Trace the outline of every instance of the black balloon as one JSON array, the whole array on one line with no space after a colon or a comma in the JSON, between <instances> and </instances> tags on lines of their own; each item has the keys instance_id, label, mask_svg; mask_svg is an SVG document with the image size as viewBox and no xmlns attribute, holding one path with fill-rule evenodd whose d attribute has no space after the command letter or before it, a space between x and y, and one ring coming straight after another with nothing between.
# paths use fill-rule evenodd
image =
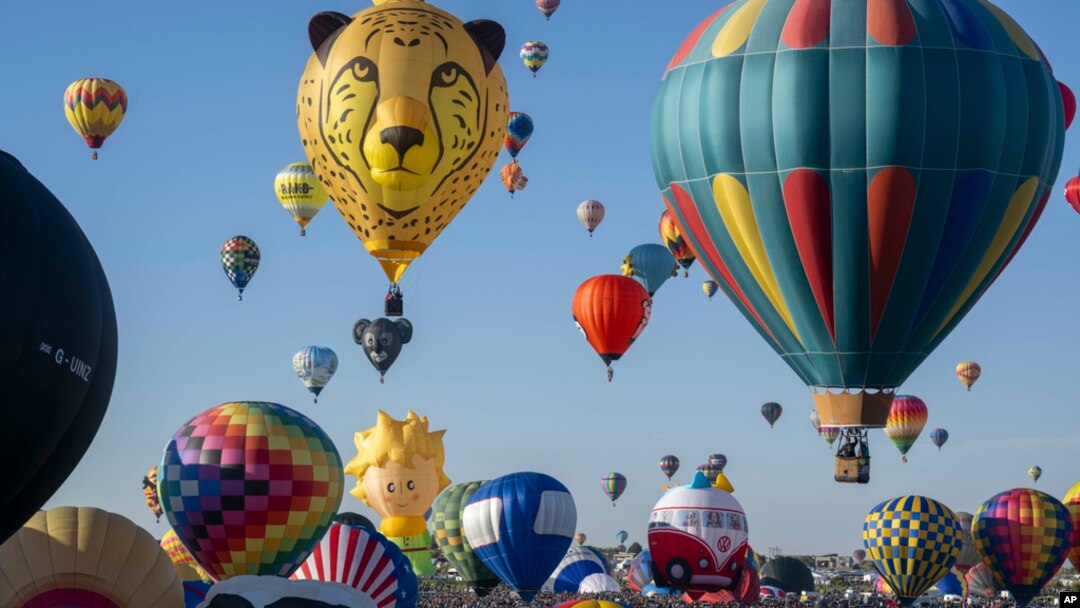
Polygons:
<instances>
[{"instance_id":1,"label":"black balloon","mask_svg":"<svg viewBox=\"0 0 1080 608\"><path fill-rule=\"evenodd\" d=\"M117 354L117 332L113 303L107 280L92 246L63 205L12 156L0 150L0 313L0 461L5 469L0 490L0 543L14 533L54 494L71 473L93 440L105 413L112 392Z\"/></svg>"},{"instance_id":2,"label":"black balloon","mask_svg":"<svg viewBox=\"0 0 1080 608\"><path fill-rule=\"evenodd\" d=\"M344 525L372 530L377 530L376 526L367 518L354 512L343 512L336 515L333 520L336 523Z\"/></svg>"},{"instance_id":3,"label":"black balloon","mask_svg":"<svg viewBox=\"0 0 1080 608\"><path fill-rule=\"evenodd\" d=\"M413 329L411 324L407 319L401 318L392 321L386 318L379 318L374 321L362 319L356 322L353 329L354 341L362 347L369 360L382 376L388 371L400 353L402 346L411 340Z\"/></svg>"},{"instance_id":4,"label":"black balloon","mask_svg":"<svg viewBox=\"0 0 1080 608\"><path fill-rule=\"evenodd\" d=\"M765 564L760 573L761 585L778 587L786 593L800 593L804 591L814 591L814 579L810 569L804 562L792 557L780 556L771 559Z\"/></svg>"}]
</instances>

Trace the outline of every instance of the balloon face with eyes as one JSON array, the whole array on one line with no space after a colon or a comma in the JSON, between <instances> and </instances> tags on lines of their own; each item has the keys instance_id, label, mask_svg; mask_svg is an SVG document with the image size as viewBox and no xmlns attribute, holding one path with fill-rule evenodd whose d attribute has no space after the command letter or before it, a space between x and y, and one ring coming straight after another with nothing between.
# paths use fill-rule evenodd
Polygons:
<instances>
[{"instance_id":1,"label":"balloon face with eyes","mask_svg":"<svg viewBox=\"0 0 1080 608\"><path fill-rule=\"evenodd\" d=\"M384 466L368 468L362 480L366 496L366 501L381 517L422 517L435 500L440 489L440 484L434 460L415 454L410 468L388 460Z\"/></svg>"},{"instance_id":2,"label":"balloon face with eyes","mask_svg":"<svg viewBox=\"0 0 1080 608\"><path fill-rule=\"evenodd\" d=\"M406 319L399 319L392 321L385 318L380 318L373 321L361 319L354 326L354 341L361 346L374 367L383 375L388 370L400 353L402 346L411 340L413 329L411 323Z\"/></svg>"}]
</instances>

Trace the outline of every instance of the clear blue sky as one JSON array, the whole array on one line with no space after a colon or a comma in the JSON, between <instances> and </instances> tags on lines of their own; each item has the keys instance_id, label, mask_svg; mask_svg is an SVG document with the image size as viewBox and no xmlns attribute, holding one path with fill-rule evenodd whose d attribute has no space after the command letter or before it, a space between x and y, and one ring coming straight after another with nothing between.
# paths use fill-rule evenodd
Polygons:
<instances>
[{"instance_id":1,"label":"clear blue sky","mask_svg":"<svg viewBox=\"0 0 1080 608\"><path fill-rule=\"evenodd\" d=\"M867 487L833 483L831 453L808 424L809 392L721 295L710 303L699 290L705 275L696 264L689 279L672 280L657 294L651 324L606 383L603 365L575 329L569 312L573 290L590 275L617 271L622 257L633 245L658 241L656 223L662 207L649 161L648 116L664 65L691 28L722 4L714 1L567 0L549 23L525 0L443 0L438 4L464 19L491 18L506 26L508 42L502 61L510 87L512 108L532 114L538 130L519 157L530 184L511 201L493 176L406 277L407 312L417 331L383 385L350 337L356 319L380 316L386 279L332 207L322 210L303 240L273 195L272 178L283 165L304 159L294 120L298 78L311 51L306 34L307 19L318 10L359 11L363 1L197 0L174 4L118 0L106 6L41 0L5 6L0 147L14 154L66 204L93 241L112 284L120 332L120 358L112 404L92 448L49 505L93 505L125 514L159 536L167 529L144 509L139 480L179 425L206 408L231 400L268 400L298 408L329 431L344 460L354 455L353 432L374 424L376 407L402 418L409 407L429 416L435 428L446 428L447 473L455 481L489 478L519 470L543 471L564 481L576 498L581 529L597 544L611 545L619 528L643 542L647 517L664 481L656 462L665 452L677 454L687 473L714 451L729 456L728 473L749 516L752 544L760 550L779 545L786 552L850 552L859 545L862 517L876 502L905 493L923 493L967 512L998 491L1029 484L1027 468L1038 463L1045 472L1037 487L1060 497L1080 476L1080 325L1075 314L1080 295L1080 220L1059 193L1080 162L1080 143L1075 125L1050 205L1025 248L976 308L903 388L927 401L931 419L905 466L882 432L873 435L873 480ZM64 118L60 101L66 84L84 75L110 77L125 86L131 101L127 118L95 164ZM1059 79L1080 90L1079 2L1075 0L1000 0L1049 56ZM232 234L247 234L261 245L263 263L240 304L218 265L218 248ZM292 354L309 343L331 346L342 365L316 407L290 369ZM517 60L518 45L533 38L549 43L552 58L535 79ZM575 207L585 197L604 201L609 215L591 240L575 219ZM613 469L626 474L630 486L614 510L601 492L599 477ZM983 363L984 376L970 394L952 376L955 362L971 358ZM764 401L783 403L786 412L772 431L759 415ZM939 454L926 435L937 425L949 429L952 439ZM341 508L373 514L350 495Z\"/></svg>"}]
</instances>

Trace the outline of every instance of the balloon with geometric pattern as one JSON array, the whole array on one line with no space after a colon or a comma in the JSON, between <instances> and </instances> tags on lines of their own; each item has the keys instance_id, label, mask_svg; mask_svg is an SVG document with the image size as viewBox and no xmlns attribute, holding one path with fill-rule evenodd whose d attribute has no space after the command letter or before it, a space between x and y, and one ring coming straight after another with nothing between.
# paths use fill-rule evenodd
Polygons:
<instances>
[{"instance_id":1,"label":"balloon with geometric pattern","mask_svg":"<svg viewBox=\"0 0 1080 608\"><path fill-rule=\"evenodd\" d=\"M172 561L182 581L186 582L195 580L210 581L210 577L194 560L172 529L169 529L160 540L160 544Z\"/></svg>"},{"instance_id":2,"label":"balloon with geometric pattern","mask_svg":"<svg viewBox=\"0 0 1080 608\"><path fill-rule=\"evenodd\" d=\"M606 496L612 501L614 507L617 499L622 495L626 488L627 484L627 480L625 476L617 472L612 472L602 477L602 489Z\"/></svg>"},{"instance_id":3,"label":"balloon with geometric pattern","mask_svg":"<svg viewBox=\"0 0 1080 608\"><path fill-rule=\"evenodd\" d=\"M970 391L972 386L981 377L981 367L977 362L971 361L966 361L956 364L955 373L960 382Z\"/></svg>"},{"instance_id":4,"label":"balloon with geometric pattern","mask_svg":"<svg viewBox=\"0 0 1080 608\"><path fill-rule=\"evenodd\" d=\"M311 165L305 162L296 162L288 165L277 174L274 181L275 190L279 201L300 227L300 236L306 236L306 228L310 221L323 207L329 198L328 194L319 181Z\"/></svg>"},{"instance_id":5,"label":"balloon with geometric pattern","mask_svg":"<svg viewBox=\"0 0 1080 608\"><path fill-rule=\"evenodd\" d=\"M97 161L98 155L97 150L100 149L106 138L116 130L124 118L129 101L124 90L117 82L102 78L87 78L78 80L69 85L64 94L64 108L66 119L92 150L91 159Z\"/></svg>"},{"instance_id":6,"label":"balloon with geometric pattern","mask_svg":"<svg viewBox=\"0 0 1080 608\"><path fill-rule=\"evenodd\" d=\"M1069 558L1072 563L1074 569L1080 570L1080 480L1073 485L1062 501L1068 510L1073 527L1072 537L1071 537Z\"/></svg>"},{"instance_id":7,"label":"balloon with geometric pattern","mask_svg":"<svg viewBox=\"0 0 1080 608\"><path fill-rule=\"evenodd\" d=\"M888 500L876 506L865 518L862 535L868 558L898 597L902 606L908 606L946 574L954 564L961 550L962 538L960 527L953 512L944 504L922 496L910 495Z\"/></svg>"},{"instance_id":8,"label":"balloon with geometric pattern","mask_svg":"<svg viewBox=\"0 0 1080 608\"><path fill-rule=\"evenodd\" d=\"M820 434L827 442L831 446L839 437L841 433L840 427L828 426L822 426L820 429Z\"/></svg>"},{"instance_id":9,"label":"balloon with geometric pattern","mask_svg":"<svg viewBox=\"0 0 1080 608\"><path fill-rule=\"evenodd\" d=\"M504 138L504 148L510 153L511 157L515 159L518 154L530 138L534 130L534 125L533 121L529 115L522 112L510 112L507 117L507 125L506 134Z\"/></svg>"},{"instance_id":10,"label":"balloon with geometric pattern","mask_svg":"<svg viewBox=\"0 0 1080 608\"><path fill-rule=\"evenodd\" d=\"M208 409L181 426L168 443L159 472L160 500L173 530L197 562L216 581L244 574L288 576L300 566L328 529L343 497L344 483L342 463L332 440L312 420L282 405L260 402L229 402Z\"/></svg>"},{"instance_id":11,"label":"balloon with geometric pattern","mask_svg":"<svg viewBox=\"0 0 1080 608\"><path fill-rule=\"evenodd\" d=\"M433 518L434 538L447 560L457 571L465 585L471 589L480 597L484 597L500 583L499 578L485 566L481 559L476 555L464 534L462 519L464 508L476 490L486 484L487 480L454 484L449 486L437 497L433 507Z\"/></svg>"},{"instance_id":12,"label":"balloon with geometric pattern","mask_svg":"<svg viewBox=\"0 0 1080 608\"><path fill-rule=\"evenodd\" d=\"M519 55L523 63L533 74L535 79L537 71L546 63L549 56L549 48L543 42L535 41L530 41L523 44L520 50Z\"/></svg>"},{"instance_id":13,"label":"balloon with geometric pattern","mask_svg":"<svg viewBox=\"0 0 1080 608\"><path fill-rule=\"evenodd\" d=\"M559 7L561 0L536 0L536 5L539 11L549 20L551 16Z\"/></svg>"},{"instance_id":14,"label":"balloon with geometric pattern","mask_svg":"<svg viewBox=\"0 0 1080 608\"><path fill-rule=\"evenodd\" d=\"M894 443L902 455L902 462L907 462L906 455L920 434L928 418L928 413L925 403L917 397L906 395L899 395L893 400L885 429L885 433Z\"/></svg>"},{"instance_id":15,"label":"balloon with geometric pattern","mask_svg":"<svg viewBox=\"0 0 1080 608\"><path fill-rule=\"evenodd\" d=\"M968 586L965 577L955 567L948 572L934 585L934 589L940 591L942 596L957 596L964 599L968 593Z\"/></svg>"},{"instance_id":16,"label":"balloon with geometric pattern","mask_svg":"<svg viewBox=\"0 0 1080 608\"><path fill-rule=\"evenodd\" d=\"M693 29L668 63L654 99L650 128L652 163L658 187L699 262L758 333L813 392L823 425L884 428L894 393L973 308L1024 243L1053 189L1065 145L1062 93L1048 63L1017 22L986 0L884 0L847 2L739 0L716 11Z\"/></svg>"},{"instance_id":17,"label":"balloon with geometric pattern","mask_svg":"<svg viewBox=\"0 0 1080 608\"><path fill-rule=\"evenodd\" d=\"M221 265L229 280L238 291L237 300L242 301L243 292L257 269L261 259L260 251L256 243L251 239L242 235L237 235L227 240L222 246L220 254Z\"/></svg>"},{"instance_id":18,"label":"balloon with geometric pattern","mask_svg":"<svg viewBox=\"0 0 1080 608\"><path fill-rule=\"evenodd\" d=\"M1021 608L1027 605L1055 575L1068 557L1073 526L1066 506L1050 495L1029 488L1016 488L997 494L981 505L975 514L972 535L976 549L998 584L1011 593Z\"/></svg>"},{"instance_id":19,"label":"balloon with geometric pattern","mask_svg":"<svg viewBox=\"0 0 1080 608\"><path fill-rule=\"evenodd\" d=\"M662 472L668 479L670 481L674 474L678 471L680 464L679 459L674 455L669 454L662 457L659 465Z\"/></svg>"},{"instance_id":20,"label":"balloon with geometric pattern","mask_svg":"<svg viewBox=\"0 0 1080 608\"><path fill-rule=\"evenodd\" d=\"M696 259L693 252L681 234L670 210L664 209L659 221L659 230L662 242L666 245L678 263L684 270L684 277L688 275L688 269Z\"/></svg>"}]
</instances>

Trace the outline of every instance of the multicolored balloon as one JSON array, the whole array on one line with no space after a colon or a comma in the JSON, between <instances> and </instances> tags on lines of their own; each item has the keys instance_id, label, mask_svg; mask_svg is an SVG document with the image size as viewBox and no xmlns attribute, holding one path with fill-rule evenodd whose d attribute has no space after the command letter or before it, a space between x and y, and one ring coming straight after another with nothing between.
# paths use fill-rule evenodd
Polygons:
<instances>
[{"instance_id":1,"label":"multicolored balloon","mask_svg":"<svg viewBox=\"0 0 1080 608\"><path fill-rule=\"evenodd\" d=\"M161 608L184 608L184 593L178 574L169 558L151 535L123 516L90 507L58 507L35 513L18 532L0 546L0 561L3 565L3 575L0 579L0 606L26 608L78 607L107 608L133 606Z\"/></svg>"},{"instance_id":2,"label":"multicolored balloon","mask_svg":"<svg viewBox=\"0 0 1080 608\"><path fill-rule=\"evenodd\" d=\"M1064 116L1057 82L1034 42L1011 17L987 2L953 0L933 10L918 10L908 1L857 2L848 19L831 18L825 2L769 2L754 0L729 4L704 20L679 47L667 67L652 107L651 146L655 178L684 238L745 318L813 391L824 424L884 428L894 392L956 327L1021 247L1054 185L1064 146Z\"/></svg>"},{"instance_id":3,"label":"multicolored balloon","mask_svg":"<svg viewBox=\"0 0 1080 608\"><path fill-rule=\"evenodd\" d=\"M963 542L961 552L954 567L962 573L965 573L977 564L981 563L978 553L975 548L971 535L972 524L974 517L972 514L965 512L956 512L955 514L961 528Z\"/></svg>"},{"instance_id":4,"label":"multicolored balloon","mask_svg":"<svg viewBox=\"0 0 1080 608\"><path fill-rule=\"evenodd\" d=\"M1069 513L1073 528L1073 532L1071 537L1069 558L1075 570L1080 570L1080 481L1073 485L1062 501Z\"/></svg>"},{"instance_id":5,"label":"multicolored balloon","mask_svg":"<svg viewBox=\"0 0 1080 608\"><path fill-rule=\"evenodd\" d=\"M163 512L157 490L157 465L149 468L142 481L145 503L147 507L155 516L155 521L159 521Z\"/></svg>"},{"instance_id":6,"label":"multicolored balloon","mask_svg":"<svg viewBox=\"0 0 1080 608\"><path fill-rule=\"evenodd\" d=\"M545 583L543 589L556 593L571 593L586 592L580 588L589 578L595 578L599 575L608 576L608 566L602 555L592 548L583 546L579 544L573 544L568 549L565 555L552 572Z\"/></svg>"},{"instance_id":7,"label":"multicolored balloon","mask_svg":"<svg viewBox=\"0 0 1080 608\"><path fill-rule=\"evenodd\" d=\"M128 104L128 99L124 90L118 83L104 78L87 78L74 81L68 86L64 95L64 106L65 116L75 131L81 136L92 150L91 159L96 161L98 157L97 149L100 149L107 137L113 133L123 121Z\"/></svg>"},{"instance_id":8,"label":"multicolored balloon","mask_svg":"<svg viewBox=\"0 0 1080 608\"><path fill-rule=\"evenodd\" d=\"M721 472L724 470L728 461L726 455L718 453L709 455L707 461L708 463L717 467L718 467Z\"/></svg>"},{"instance_id":9,"label":"multicolored balloon","mask_svg":"<svg viewBox=\"0 0 1080 608\"><path fill-rule=\"evenodd\" d=\"M920 434L928 418L928 411L924 402L917 397L906 395L898 395L892 403L885 429L885 433L893 442L901 453L903 462L907 462L906 455Z\"/></svg>"},{"instance_id":10,"label":"multicolored balloon","mask_svg":"<svg viewBox=\"0 0 1080 608\"><path fill-rule=\"evenodd\" d=\"M626 488L627 480L625 476L617 472L610 472L601 479L603 492L612 502L613 507L617 499L622 495Z\"/></svg>"},{"instance_id":11,"label":"multicolored balloon","mask_svg":"<svg viewBox=\"0 0 1080 608\"><path fill-rule=\"evenodd\" d=\"M997 494L981 505L975 515L972 531L975 546L997 583L1009 591L1021 608L1028 604L1057 572L1068 557L1073 526L1066 506L1052 496L1032 489L1017 488Z\"/></svg>"},{"instance_id":12,"label":"multicolored balloon","mask_svg":"<svg viewBox=\"0 0 1080 608\"><path fill-rule=\"evenodd\" d=\"M170 525L197 562L216 581L244 574L288 576L300 565L327 531L342 499L344 483L342 464L333 442L312 420L282 405L259 402L229 402L209 409L183 424L168 443L159 472L159 495ZM213 522L224 522L229 525L207 525Z\"/></svg>"},{"instance_id":13,"label":"multicolored balloon","mask_svg":"<svg viewBox=\"0 0 1080 608\"><path fill-rule=\"evenodd\" d=\"M634 247L625 257L621 268L623 277L632 277L640 282L647 290L650 297L654 296L657 291L669 278L677 275L677 264L675 258L668 249L661 245L655 244L644 244Z\"/></svg>"},{"instance_id":14,"label":"multicolored balloon","mask_svg":"<svg viewBox=\"0 0 1080 608\"><path fill-rule=\"evenodd\" d=\"M771 429L782 414L782 407L780 404L773 402L768 402L762 405L761 410L762 415L770 425Z\"/></svg>"},{"instance_id":15,"label":"multicolored balloon","mask_svg":"<svg viewBox=\"0 0 1080 608\"><path fill-rule=\"evenodd\" d=\"M594 231L604 219L605 213L605 209L602 203L596 200L588 199L579 204L576 212L580 223L587 229L591 238Z\"/></svg>"},{"instance_id":16,"label":"multicolored balloon","mask_svg":"<svg viewBox=\"0 0 1080 608\"><path fill-rule=\"evenodd\" d=\"M275 191L279 201L300 227L300 236L306 236L306 227L314 216L323 208L329 197L326 191L321 185L310 164L304 162L290 163L276 175L274 182Z\"/></svg>"},{"instance_id":17,"label":"multicolored balloon","mask_svg":"<svg viewBox=\"0 0 1080 608\"><path fill-rule=\"evenodd\" d=\"M220 254L222 267L229 280L238 291L237 300L241 302L243 292L253 276L259 265L261 257L257 244L251 239L242 235L237 235L227 240L222 246Z\"/></svg>"},{"instance_id":18,"label":"multicolored balloon","mask_svg":"<svg viewBox=\"0 0 1080 608\"><path fill-rule=\"evenodd\" d=\"M839 437L841 433L841 428L832 426L822 426L819 430L820 435L825 439L829 446L832 446Z\"/></svg>"},{"instance_id":19,"label":"multicolored balloon","mask_svg":"<svg viewBox=\"0 0 1080 608\"><path fill-rule=\"evenodd\" d=\"M557 604L552 608L631 608L627 605L622 603L605 600L591 599L574 599Z\"/></svg>"},{"instance_id":20,"label":"multicolored balloon","mask_svg":"<svg viewBox=\"0 0 1080 608\"><path fill-rule=\"evenodd\" d=\"M941 592L942 596L957 596L961 598L966 598L968 591L968 585L963 573L961 573L954 567L941 578L933 587Z\"/></svg>"},{"instance_id":21,"label":"multicolored balloon","mask_svg":"<svg viewBox=\"0 0 1080 608\"><path fill-rule=\"evenodd\" d=\"M507 164L500 170L500 179L504 187L509 193L512 199L515 192L525 189L529 180L523 173L517 160L515 160Z\"/></svg>"},{"instance_id":22,"label":"multicolored balloon","mask_svg":"<svg viewBox=\"0 0 1080 608\"><path fill-rule=\"evenodd\" d=\"M969 569L965 575L969 595L980 598L991 599L998 596L1000 589L993 575L988 567L981 561Z\"/></svg>"},{"instance_id":23,"label":"multicolored balloon","mask_svg":"<svg viewBox=\"0 0 1080 608\"><path fill-rule=\"evenodd\" d=\"M537 71L547 62L549 55L549 49L545 43L537 41L529 41L522 46L519 55L523 63L533 74L535 79Z\"/></svg>"},{"instance_id":24,"label":"multicolored balloon","mask_svg":"<svg viewBox=\"0 0 1080 608\"><path fill-rule=\"evenodd\" d=\"M551 15L557 10L560 5L561 0L536 0L536 5L539 11L544 14L547 19L550 20Z\"/></svg>"},{"instance_id":25,"label":"multicolored balloon","mask_svg":"<svg viewBox=\"0 0 1080 608\"><path fill-rule=\"evenodd\" d=\"M408 608L416 605L419 597L418 580L409 561L398 547L378 531L334 523L315 547L310 555L290 577L294 580L309 580L338 583L354 589L359 596L372 600L378 608Z\"/></svg>"},{"instance_id":26,"label":"multicolored balloon","mask_svg":"<svg viewBox=\"0 0 1080 608\"><path fill-rule=\"evenodd\" d=\"M486 484L486 480L455 484L448 487L438 496L433 507L433 525L435 540L446 558L462 578L463 582L480 597L484 597L499 584L499 578L487 568L472 548L464 534L463 521L464 509L476 490Z\"/></svg>"},{"instance_id":27,"label":"multicolored balloon","mask_svg":"<svg viewBox=\"0 0 1080 608\"><path fill-rule=\"evenodd\" d=\"M972 386L981 377L981 367L977 362L971 361L964 361L956 365L955 373L960 382L964 384L969 392Z\"/></svg>"},{"instance_id":28,"label":"multicolored balloon","mask_svg":"<svg viewBox=\"0 0 1080 608\"><path fill-rule=\"evenodd\" d=\"M292 362L294 371L310 392L314 394L314 402L317 403L318 397L338 368L338 359L336 353L328 347L316 346L304 347L294 355Z\"/></svg>"},{"instance_id":29,"label":"multicolored balloon","mask_svg":"<svg viewBox=\"0 0 1080 608\"><path fill-rule=\"evenodd\" d=\"M853 552L852 556L856 563L860 563L866 559L866 551L862 549L858 549Z\"/></svg>"},{"instance_id":30,"label":"multicolored balloon","mask_svg":"<svg viewBox=\"0 0 1080 608\"><path fill-rule=\"evenodd\" d=\"M653 578L651 567L651 554L647 548L638 553L631 561L627 570L627 582L630 589L640 592L648 585L652 582Z\"/></svg>"},{"instance_id":31,"label":"multicolored balloon","mask_svg":"<svg viewBox=\"0 0 1080 608\"><path fill-rule=\"evenodd\" d=\"M930 436L932 443L940 449L946 443L949 438L949 434L947 430L942 428L937 428L932 430Z\"/></svg>"},{"instance_id":32,"label":"multicolored balloon","mask_svg":"<svg viewBox=\"0 0 1080 608\"><path fill-rule=\"evenodd\" d=\"M510 154L512 158L515 158L530 138L534 130L534 125L533 121L529 115L521 112L509 112L507 119L507 127L503 145Z\"/></svg>"},{"instance_id":33,"label":"multicolored balloon","mask_svg":"<svg viewBox=\"0 0 1080 608\"><path fill-rule=\"evenodd\" d=\"M1036 465L1029 468L1027 473L1030 478L1036 483L1042 475L1042 468Z\"/></svg>"},{"instance_id":34,"label":"multicolored balloon","mask_svg":"<svg viewBox=\"0 0 1080 608\"><path fill-rule=\"evenodd\" d=\"M181 581L187 582L196 580L211 581L210 575L198 565L171 528L163 536L159 544L169 557L177 571Z\"/></svg>"},{"instance_id":35,"label":"multicolored balloon","mask_svg":"<svg viewBox=\"0 0 1080 608\"><path fill-rule=\"evenodd\" d=\"M702 283L702 289L705 294L711 300L719 288L717 283L711 280L707 280Z\"/></svg>"},{"instance_id":36,"label":"multicolored balloon","mask_svg":"<svg viewBox=\"0 0 1080 608\"><path fill-rule=\"evenodd\" d=\"M613 378L611 363L620 359L647 326L651 312L651 298L642 285L631 279L614 275L598 275L583 282L575 292L572 304L572 316L578 328L608 368L608 382Z\"/></svg>"},{"instance_id":37,"label":"multicolored balloon","mask_svg":"<svg viewBox=\"0 0 1080 608\"><path fill-rule=\"evenodd\" d=\"M962 539L960 527L953 512L944 504L922 496L910 495L892 499L879 504L865 517L862 536L867 556L898 597L902 606L908 606L946 574L954 564L961 550Z\"/></svg>"},{"instance_id":38,"label":"multicolored balloon","mask_svg":"<svg viewBox=\"0 0 1080 608\"><path fill-rule=\"evenodd\" d=\"M629 537L629 533L624 530L620 530L616 533L615 537L619 544L624 544Z\"/></svg>"},{"instance_id":39,"label":"multicolored balloon","mask_svg":"<svg viewBox=\"0 0 1080 608\"><path fill-rule=\"evenodd\" d=\"M508 475L493 480L476 490L466 506L463 517L465 535L473 549L489 569L519 594L524 601L531 601L565 554L570 545L577 523L577 515L574 499L564 485L550 476L538 473L521 472Z\"/></svg>"},{"instance_id":40,"label":"multicolored balloon","mask_svg":"<svg viewBox=\"0 0 1080 608\"><path fill-rule=\"evenodd\" d=\"M722 469L719 464L711 461L698 466L696 470L701 473L709 484L710 485L714 485L718 476L722 473Z\"/></svg>"},{"instance_id":41,"label":"multicolored balloon","mask_svg":"<svg viewBox=\"0 0 1080 608\"><path fill-rule=\"evenodd\" d=\"M679 459L674 455L664 455L660 460L659 464L661 472L668 478L669 482L679 469L680 463Z\"/></svg>"},{"instance_id":42,"label":"multicolored balloon","mask_svg":"<svg viewBox=\"0 0 1080 608\"><path fill-rule=\"evenodd\" d=\"M688 269L696 259L694 254L680 232L674 216L670 210L666 209L662 213L659 222L659 231L663 242L675 258L677 262L684 270L684 276L688 276Z\"/></svg>"}]
</instances>

